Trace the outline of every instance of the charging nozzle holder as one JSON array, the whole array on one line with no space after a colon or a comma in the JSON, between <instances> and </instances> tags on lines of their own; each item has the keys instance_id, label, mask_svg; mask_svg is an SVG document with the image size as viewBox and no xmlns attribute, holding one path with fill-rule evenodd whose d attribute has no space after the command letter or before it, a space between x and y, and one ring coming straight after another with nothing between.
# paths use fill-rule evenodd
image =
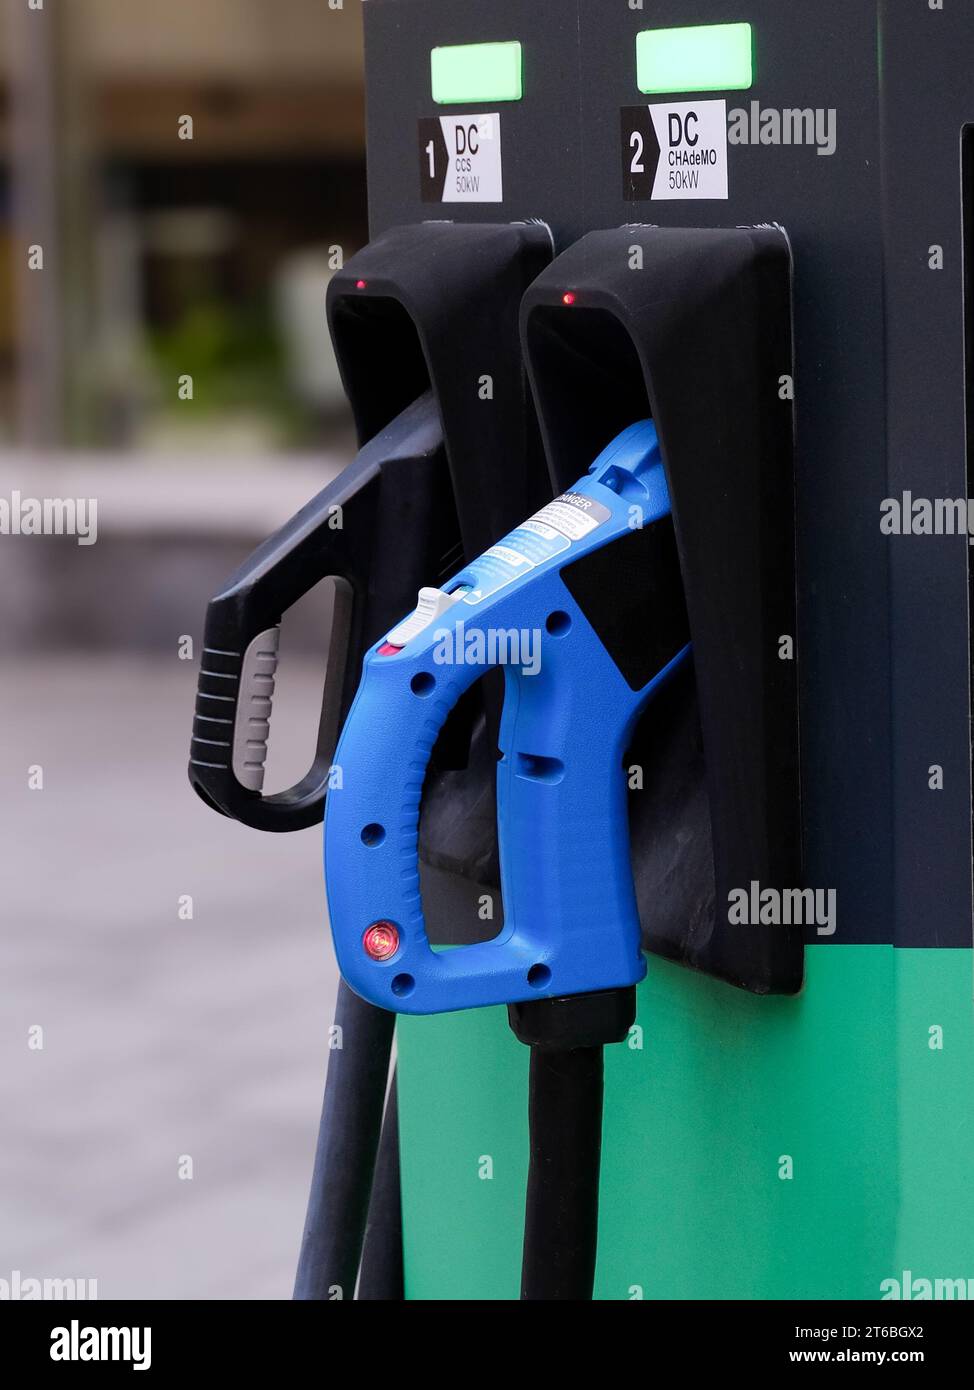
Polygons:
<instances>
[{"instance_id":1,"label":"charging nozzle holder","mask_svg":"<svg viewBox=\"0 0 974 1390\"><path fill-rule=\"evenodd\" d=\"M782 228L687 229L629 226L589 233L560 255L534 282L521 304L522 343L555 490L568 486L628 420L651 416L657 428L670 494L693 649L693 672L684 691L674 687L669 747L660 734L661 706L643 718L648 784L629 801L633 864L646 948L758 993L797 993L803 979L803 941L800 927L731 921L731 905L754 884L781 891L799 888L802 874L796 604L794 389L791 249ZM587 591L596 626L610 627L619 594L639 584L638 556L633 574L619 573L617 558L607 551L575 578ZM648 636L633 626L626 637L636 649Z\"/></svg>"}]
</instances>

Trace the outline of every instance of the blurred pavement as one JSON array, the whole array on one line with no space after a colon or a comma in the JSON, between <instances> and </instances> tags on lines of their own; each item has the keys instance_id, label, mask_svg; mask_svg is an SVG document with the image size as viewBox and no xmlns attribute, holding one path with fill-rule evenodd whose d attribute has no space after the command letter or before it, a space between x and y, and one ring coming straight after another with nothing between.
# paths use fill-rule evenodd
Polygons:
<instances>
[{"instance_id":1,"label":"blurred pavement","mask_svg":"<svg viewBox=\"0 0 974 1390\"><path fill-rule=\"evenodd\" d=\"M0 680L0 801L4 898L0 936L0 1276L97 1279L99 1298L289 1298L310 1175L337 976L326 929L318 828L292 835L263 835L215 815L196 798L185 779L197 664L159 656L18 658L8 650ZM312 741L310 723L275 718L271 757L295 770ZM288 689L305 711L314 711L322 678L316 668L291 662ZM28 767L42 765L44 790L28 790ZM43 1026L43 1051L28 1049L28 1029ZM193 921L178 919L179 898L193 896ZM194 1161L191 1182L178 1177L183 1154Z\"/></svg>"}]
</instances>

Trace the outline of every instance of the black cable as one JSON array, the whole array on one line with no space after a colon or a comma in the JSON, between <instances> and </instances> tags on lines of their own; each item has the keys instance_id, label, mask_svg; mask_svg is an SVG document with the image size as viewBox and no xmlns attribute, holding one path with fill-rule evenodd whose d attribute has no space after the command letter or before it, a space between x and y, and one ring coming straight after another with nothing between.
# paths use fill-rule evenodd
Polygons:
<instances>
[{"instance_id":1,"label":"black cable","mask_svg":"<svg viewBox=\"0 0 974 1390\"><path fill-rule=\"evenodd\" d=\"M397 1088L395 1071L390 1086L381 1135L366 1229L357 1296L359 1301L402 1301L404 1297Z\"/></svg>"},{"instance_id":2,"label":"black cable","mask_svg":"<svg viewBox=\"0 0 974 1390\"><path fill-rule=\"evenodd\" d=\"M365 1002L342 982L339 987L335 1021L341 1032L341 1046L330 1054L311 1188L293 1297L297 1300L353 1299L369 1208L386 1091L395 1015Z\"/></svg>"},{"instance_id":3,"label":"black cable","mask_svg":"<svg viewBox=\"0 0 974 1390\"><path fill-rule=\"evenodd\" d=\"M568 1050L537 1045L531 1046L529 1104L530 1158L526 1204L521 1293L521 1300L590 1301L593 1291L598 1235L598 1209L603 1099L603 1049L601 1045Z\"/></svg>"}]
</instances>

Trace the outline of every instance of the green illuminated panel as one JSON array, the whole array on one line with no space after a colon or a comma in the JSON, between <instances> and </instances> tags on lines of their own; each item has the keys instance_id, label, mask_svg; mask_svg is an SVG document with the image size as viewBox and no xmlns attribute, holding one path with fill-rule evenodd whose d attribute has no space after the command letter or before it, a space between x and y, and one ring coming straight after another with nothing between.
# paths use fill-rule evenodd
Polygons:
<instances>
[{"instance_id":1,"label":"green illuminated panel","mask_svg":"<svg viewBox=\"0 0 974 1390\"><path fill-rule=\"evenodd\" d=\"M522 96L522 51L520 42L512 41L438 47L431 50L431 76L433 101L439 104L445 104L520 100Z\"/></svg>"},{"instance_id":2,"label":"green illuminated panel","mask_svg":"<svg viewBox=\"0 0 974 1390\"><path fill-rule=\"evenodd\" d=\"M648 93L697 92L748 89L753 83L753 44L752 27L749 22L641 31L636 40L637 82L640 92Z\"/></svg>"}]
</instances>

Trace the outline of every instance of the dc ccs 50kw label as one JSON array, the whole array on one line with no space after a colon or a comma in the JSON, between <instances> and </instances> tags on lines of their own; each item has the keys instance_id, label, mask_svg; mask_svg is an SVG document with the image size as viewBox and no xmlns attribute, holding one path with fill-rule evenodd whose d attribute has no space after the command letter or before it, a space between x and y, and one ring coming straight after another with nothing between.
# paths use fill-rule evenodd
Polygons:
<instances>
[{"instance_id":1,"label":"dc ccs 50kw label","mask_svg":"<svg viewBox=\"0 0 974 1390\"><path fill-rule=\"evenodd\" d=\"M419 159L422 200L428 202L455 203L500 203L503 199L500 113L489 114L444 116L419 120Z\"/></svg>"},{"instance_id":2,"label":"dc ccs 50kw label","mask_svg":"<svg viewBox=\"0 0 974 1390\"><path fill-rule=\"evenodd\" d=\"M621 112L623 195L627 201L654 200L728 200L728 150L727 105L725 100L669 103L623 108Z\"/></svg>"}]
</instances>

